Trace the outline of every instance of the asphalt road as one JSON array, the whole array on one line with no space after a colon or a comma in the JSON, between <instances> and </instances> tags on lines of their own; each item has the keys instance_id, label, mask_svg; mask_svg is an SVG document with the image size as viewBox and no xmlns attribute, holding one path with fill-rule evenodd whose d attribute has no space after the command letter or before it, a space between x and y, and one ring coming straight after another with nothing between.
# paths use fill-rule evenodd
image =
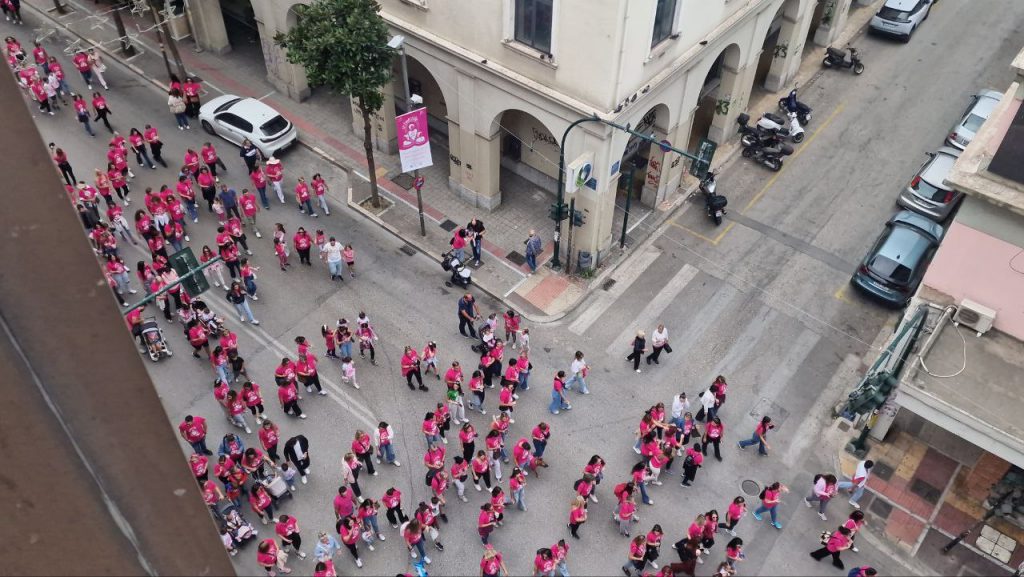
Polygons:
<instances>
[{"instance_id":1,"label":"asphalt road","mask_svg":"<svg viewBox=\"0 0 1024 577\"><path fill-rule=\"evenodd\" d=\"M794 488L781 509L782 532L744 518L738 531L747 543L743 574L812 574L831 571L807 558L821 530L831 528L849 512L842 499L831 505L828 524L798 505L813 473L830 468L834 455L816 442L831 407L855 381L854 371L890 313L845 289L850 273L894 209L896 195L930 150L938 147L974 89L1006 86L1011 79L1008 63L1024 40L1024 5L1007 0L978 3L944 0L907 46L871 36L857 40L868 70L861 76L830 70L802 90L801 98L816 109L808 139L777 176L739 158L720 177L719 190L730 198L728 222L714 230L697 205L689 205L614 276L617 286L598 292L562 322L533 328L534 388L521 397L510 441L526 435L540 419L552 423L553 437L546 456L551 467L527 481L528 513L509 510L506 524L492 536L515 575L532 571L533 552L568 536L564 526L574 481L591 454L600 453L610 465L580 542L570 542L569 569L576 574L617 574L628 547L610 522L610 487L624 479L633 462L632 433L644 409L683 390L694 398L716 374L726 374L732 386L722 416L726 425L725 462L707 462L692 489L681 489L672 479L650 491L656 507L641 507L639 530L661 523L668 544L679 539L698 511L724 510L743 480L782 481ZM383 467L379 477L361 477L364 492L378 498L390 485L402 489L407 511L428 494L423 482L421 419L444 394L435 383L429 393L408 391L398 369L402 346L437 341L442 364L474 361L469 344L456 333L455 302L460 292L444 286L445 273L424 255L402 253L403 243L342 207L346 175L301 147L283 154L287 180L321 171L331 187L332 216L312 219L274 201L271 212L259 214L264 239L249 238L257 266L260 301L253 306L261 326L240 325L215 288L208 297L238 333L251 376L265 387L270 416L281 425L283 439L302 431L312 442L313 475L282 510L297 517L309 544L318 530L334 531L330 500L337 490L338 464L357 428L369 431L381 418L394 425L401 468ZM284 354L295 358L294 336L305 335L322 359L319 325L366 311L379 333L378 366L357 363L360 391L341 384L337 364L323 362L329 397L304 396L305 422L282 416L272 397L272 371ZM211 395L212 372L205 362L192 359L178 327L165 328L177 355L149 367L173 427L188 413L209 417L211 445L229 429ZM196 125L189 132L176 131L160 91L111 62L109 100L117 130L154 123L162 130L166 158L179 160L187 145L197 149L207 138ZM332 284L323 264L278 271L267 233L272 222L282 222L290 234L299 226L323 230L356 247L359 277ZM468 504L449 498L450 524L441 526L445 552L433 554L432 573L454 575L477 574L480 551L474 524L483 497L470 488ZM80 179L87 178L103 158L107 133L90 140L67 109L52 117L36 117L44 138L65 148ZM547 412L551 374L565 368L576 349L583 350L593 367L590 396L572 398L574 410L555 417ZM651 332L658 321L667 324L675 352L637 376L622 359L637 327ZM387 527L388 542L363 556L366 574L394 574L410 568L396 532ZM769 459L737 451L731 442L749 435L757 414L770 413L779 425ZM172 170L135 168L132 210L141 205L141 189L175 181ZM887 575L907 572L898 562L862 542L862 552L847 561L873 564ZM215 141L229 168L224 182L240 188L249 185L242 164L227 141ZM205 211L190 232L194 251L213 242L214 221ZM251 547L234 560L240 574L259 573ZM721 542L697 574L708 575L723 556ZM346 574L358 572L345 551L335 563ZM302 575L312 573L313 562L292 560L289 565ZM497 311L497 304L478 294L482 311ZM5 33L20 33L23 45L30 43L22 30L2 23ZM126 261L133 264L142 254L125 246ZM478 430L491 418L471 415ZM244 437L247 445L258 444L255 434Z\"/></svg>"}]
</instances>

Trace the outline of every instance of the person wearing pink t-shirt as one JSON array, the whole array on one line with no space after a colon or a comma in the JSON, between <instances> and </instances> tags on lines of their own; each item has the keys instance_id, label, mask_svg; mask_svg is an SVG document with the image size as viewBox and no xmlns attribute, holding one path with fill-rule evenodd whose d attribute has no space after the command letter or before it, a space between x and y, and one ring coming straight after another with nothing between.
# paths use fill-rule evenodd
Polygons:
<instances>
[{"instance_id":1,"label":"person wearing pink t-shirt","mask_svg":"<svg viewBox=\"0 0 1024 577\"><path fill-rule=\"evenodd\" d=\"M275 539L269 538L260 542L257 549L257 562L266 572L269 577L276 577L275 568L286 574L292 571L285 566L287 559L287 554L277 546Z\"/></svg>"},{"instance_id":2,"label":"person wearing pink t-shirt","mask_svg":"<svg viewBox=\"0 0 1024 577\"><path fill-rule=\"evenodd\" d=\"M265 170L267 178L270 182L281 203L281 205L286 203L281 183L283 179L283 167L279 159L272 156L267 160Z\"/></svg>"},{"instance_id":3,"label":"person wearing pink t-shirt","mask_svg":"<svg viewBox=\"0 0 1024 577\"><path fill-rule=\"evenodd\" d=\"M326 215L330 216L330 211L326 201L326 194L328 190L328 187L325 181L319 173L315 173L312 178L311 185L319 205Z\"/></svg>"},{"instance_id":4,"label":"person wearing pink t-shirt","mask_svg":"<svg viewBox=\"0 0 1024 577\"><path fill-rule=\"evenodd\" d=\"M313 208L311 193L309 186L306 182L304 177L299 177L295 189L296 200L299 206L299 211L304 214L307 214L314 217L318 217L318 215Z\"/></svg>"}]
</instances>

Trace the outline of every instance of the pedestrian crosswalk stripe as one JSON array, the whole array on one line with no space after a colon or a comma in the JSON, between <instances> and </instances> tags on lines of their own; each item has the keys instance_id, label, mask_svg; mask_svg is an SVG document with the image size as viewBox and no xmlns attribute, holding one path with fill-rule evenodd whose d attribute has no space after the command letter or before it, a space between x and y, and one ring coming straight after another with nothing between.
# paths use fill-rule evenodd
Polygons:
<instances>
[{"instance_id":1,"label":"pedestrian crosswalk stripe","mask_svg":"<svg viewBox=\"0 0 1024 577\"><path fill-rule=\"evenodd\" d=\"M580 314L577 318L569 327L570 332L580 336L599 318L603 315L618 298L623 295L626 291L661 254L661 251L652 245L625 264L611 277L617 281L608 291L598 291L590 306Z\"/></svg>"},{"instance_id":2,"label":"pedestrian crosswalk stripe","mask_svg":"<svg viewBox=\"0 0 1024 577\"><path fill-rule=\"evenodd\" d=\"M689 264L685 264L673 277L648 303L637 317L635 323L629 325L620 334L606 349L606 353L612 355L618 350L623 350L633 338L637 330L643 330L650 335L656 326L658 318L662 313L697 274L700 270ZM650 343L647 349L651 350Z\"/></svg>"}]
</instances>

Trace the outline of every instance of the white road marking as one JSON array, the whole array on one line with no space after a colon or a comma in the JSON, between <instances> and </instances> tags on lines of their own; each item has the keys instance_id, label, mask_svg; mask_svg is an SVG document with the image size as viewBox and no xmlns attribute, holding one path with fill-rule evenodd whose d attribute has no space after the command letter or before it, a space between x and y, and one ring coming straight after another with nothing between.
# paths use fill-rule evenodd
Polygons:
<instances>
[{"instance_id":1,"label":"white road marking","mask_svg":"<svg viewBox=\"0 0 1024 577\"><path fill-rule=\"evenodd\" d=\"M261 101L271 96L276 93L276 89L256 99L257 100Z\"/></svg>"},{"instance_id":2,"label":"white road marking","mask_svg":"<svg viewBox=\"0 0 1024 577\"><path fill-rule=\"evenodd\" d=\"M636 330L653 331L656 325L656 320L668 306L699 272L698 268L686 263L661 290L651 300L636 318L635 322L626 327L605 351L610 355L616 351L624 348L633 338Z\"/></svg>"},{"instance_id":3,"label":"white road marking","mask_svg":"<svg viewBox=\"0 0 1024 577\"><path fill-rule=\"evenodd\" d=\"M358 419L372 429L376 429L380 420L376 418L372 411L364 405L346 393L338 383L320 373L320 382L329 393L327 397L349 412ZM292 352L263 329L255 327L247 323L240 323L239 329L267 348L275 350L283 356L292 356ZM235 313L234 308L215 301L207 301L210 308L225 318L229 318Z\"/></svg>"},{"instance_id":4,"label":"white road marking","mask_svg":"<svg viewBox=\"0 0 1024 577\"><path fill-rule=\"evenodd\" d=\"M827 386L823 388L815 403L807 410L806 417L795 432L791 434L790 443L782 457L782 462L788 467L793 467L801 460L807 456L806 451L812 444L820 442L820 438L817 433L828 426L831 419L831 408L839 398L838 393L857 381L862 360L857 355L848 354L836 371Z\"/></svg>"},{"instance_id":5,"label":"white road marking","mask_svg":"<svg viewBox=\"0 0 1024 577\"><path fill-rule=\"evenodd\" d=\"M612 277L617 282L607 291L598 291L593 303L569 326L569 330L576 335L581 335L622 295L661 254L660 249L649 245L643 252L633 256L631 260L618 270Z\"/></svg>"}]
</instances>

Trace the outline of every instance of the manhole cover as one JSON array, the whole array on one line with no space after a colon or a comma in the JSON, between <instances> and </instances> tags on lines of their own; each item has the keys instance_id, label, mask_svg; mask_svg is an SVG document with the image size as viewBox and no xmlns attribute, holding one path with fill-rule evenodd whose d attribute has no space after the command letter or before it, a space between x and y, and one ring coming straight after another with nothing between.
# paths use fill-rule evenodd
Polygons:
<instances>
[{"instance_id":1,"label":"manhole cover","mask_svg":"<svg viewBox=\"0 0 1024 577\"><path fill-rule=\"evenodd\" d=\"M445 231L450 232L454 230L458 226L456 222L449 220L451 219L447 219L440 223L440 227Z\"/></svg>"},{"instance_id":2,"label":"manhole cover","mask_svg":"<svg viewBox=\"0 0 1024 577\"><path fill-rule=\"evenodd\" d=\"M412 256L416 254L416 249L410 245L406 244L398 249L403 253L409 256Z\"/></svg>"},{"instance_id":3,"label":"manhole cover","mask_svg":"<svg viewBox=\"0 0 1024 577\"><path fill-rule=\"evenodd\" d=\"M741 484L741 488L744 493L749 496L753 497L759 495L761 486L756 481L750 480L744 480Z\"/></svg>"}]
</instances>

